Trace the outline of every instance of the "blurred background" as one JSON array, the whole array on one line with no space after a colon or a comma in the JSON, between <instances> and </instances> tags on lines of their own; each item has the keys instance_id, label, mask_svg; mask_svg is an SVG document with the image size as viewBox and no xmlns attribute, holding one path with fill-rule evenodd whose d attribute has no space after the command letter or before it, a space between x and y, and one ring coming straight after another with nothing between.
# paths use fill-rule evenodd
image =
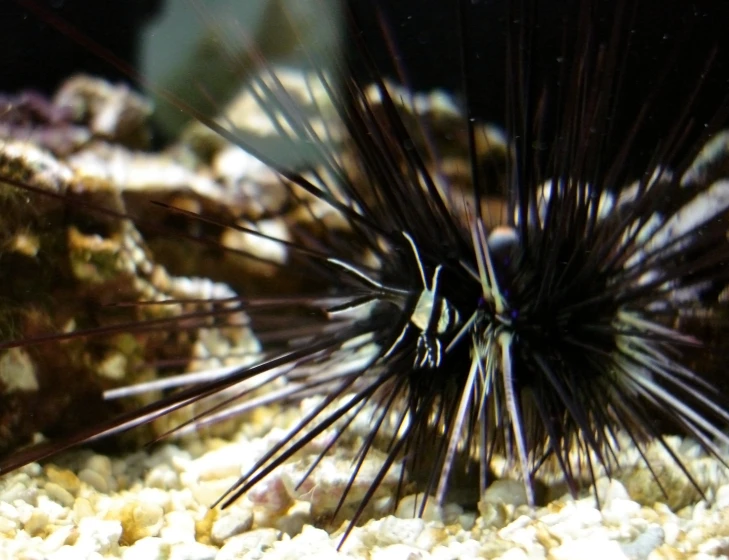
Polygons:
<instances>
[{"instance_id":1,"label":"blurred background","mask_svg":"<svg viewBox=\"0 0 729 560\"><path fill-rule=\"evenodd\" d=\"M509 0L469 0L462 2L463 26L459 22L458 2L435 0L348 0L361 32L359 40L348 31L336 0L65 0L37 0L58 17L69 22L135 66L153 83L169 88L195 105L213 100L222 106L236 93L258 50L270 61L290 65L327 67L333 56L345 52L352 69L368 78L368 71L360 50L364 43L380 73L402 78L417 91L442 87L462 97L466 91L472 117L503 125L506 104L505 85L506 38L510 23ZM699 128L714 115L729 89L729 3L724 0L645 0L625 3L624 30L630 42L623 73L619 109L614 116L615 137L626 134L649 93L658 90L637 143L643 159L649 158L656 139L685 107L714 47L718 50L705 84L691 110ZM0 2L0 90L7 93L29 88L50 92L66 77L76 72L86 72L116 80L128 80L91 52L68 39L11 0ZM537 0L535 10L538 25L532 30L539 54L532 63L538 80L557 90L564 51L569 51L579 29L580 0ZM158 106L157 124L162 137L174 135L186 118L179 109ZM594 3L600 34L608 38L619 2L600 0ZM512 29L520 23L511 20Z\"/></svg>"}]
</instances>

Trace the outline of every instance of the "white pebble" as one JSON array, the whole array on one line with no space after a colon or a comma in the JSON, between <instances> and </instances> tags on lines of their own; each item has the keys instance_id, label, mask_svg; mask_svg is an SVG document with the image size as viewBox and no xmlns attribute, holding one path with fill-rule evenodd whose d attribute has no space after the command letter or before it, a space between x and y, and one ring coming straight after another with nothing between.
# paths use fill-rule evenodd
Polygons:
<instances>
[{"instance_id":1,"label":"white pebble","mask_svg":"<svg viewBox=\"0 0 729 560\"><path fill-rule=\"evenodd\" d=\"M217 479L198 482L188 482L187 484L196 502L207 507L211 506L235 484L238 479L235 477L230 477L226 479Z\"/></svg>"},{"instance_id":2,"label":"white pebble","mask_svg":"<svg viewBox=\"0 0 729 560\"><path fill-rule=\"evenodd\" d=\"M163 525L163 519L164 511L162 507L152 502L140 501L135 504L129 504L128 508L135 527L135 531L141 536L146 537L153 537L157 536Z\"/></svg>"},{"instance_id":3,"label":"white pebble","mask_svg":"<svg viewBox=\"0 0 729 560\"><path fill-rule=\"evenodd\" d=\"M0 502L12 503L18 500L31 504L35 503L38 492L36 488L31 488L20 482L13 484L1 492L0 493Z\"/></svg>"},{"instance_id":4,"label":"white pebble","mask_svg":"<svg viewBox=\"0 0 729 560\"><path fill-rule=\"evenodd\" d=\"M95 515L95 511L91 503L88 499L84 498L78 498L74 501L73 510L73 514L76 521L77 521L85 517L90 517Z\"/></svg>"},{"instance_id":5,"label":"white pebble","mask_svg":"<svg viewBox=\"0 0 729 560\"><path fill-rule=\"evenodd\" d=\"M278 472L277 474L267 477L252 488L247 494L247 498L255 505L264 508L269 513L275 514L284 512L289 509L294 502L294 498L289 491L290 485L290 479L285 472Z\"/></svg>"},{"instance_id":6,"label":"white pebble","mask_svg":"<svg viewBox=\"0 0 729 560\"><path fill-rule=\"evenodd\" d=\"M242 533L249 530L252 526L253 522L253 516L250 511L240 508L235 508L237 509L221 514L213 524L211 531L211 538L212 542L219 545L231 537Z\"/></svg>"},{"instance_id":7,"label":"white pebble","mask_svg":"<svg viewBox=\"0 0 729 560\"><path fill-rule=\"evenodd\" d=\"M726 551L729 546L729 537L713 537L702 543L697 548L700 553L710 555L714 557L726 557Z\"/></svg>"},{"instance_id":8,"label":"white pebble","mask_svg":"<svg viewBox=\"0 0 729 560\"><path fill-rule=\"evenodd\" d=\"M664 543L665 537L663 529L657 525L652 525L640 534L636 539L629 543L624 543L621 547L624 553L633 560L643 560L647 558L652 551L660 546Z\"/></svg>"},{"instance_id":9,"label":"white pebble","mask_svg":"<svg viewBox=\"0 0 729 560\"><path fill-rule=\"evenodd\" d=\"M493 482L485 491L482 497L483 503L496 503L511 504L515 506L519 505L523 505L528 502L527 498L526 489L524 483L520 481L509 479L500 479Z\"/></svg>"},{"instance_id":10,"label":"white pebble","mask_svg":"<svg viewBox=\"0 0 729 560\"><path fill-rule=\"evenodd\" d=\"M446 514L446 520L445 520L447 524L457 523L461 525L464 530L468 531L472 530L476 522L477 517L475 513L466 512L460 515L454 520L450 520Z\"/></svg>"},{"instance_id":11,"label":"white pebble","mask_svg":"<svg viewBox=\"0 0 729 560\"><path fill-rule=\"evenodd\" d=\"M191 542L189 543L179 543L171 546L168 560L215 560L218 553L218 549L214 547L195 542Z\"/></svg>"},{"instance_id":12,"label":"white pebble","mask_svg":"<svg viewBox=\"0 0 729 560\"><path fill-rule=\"evenodd\" d=\"M165 515L165 525L159 535L167 542L171 544L184 543L195 543L195 521L191 514L185 511L174 511Z\"/></svg>"},{"instance_id":13,"label":"white pebble","mask_svg":"<svg viewBox=\"0 0 729 560\"><path fill-rule=\"evenodd\" d=\"M505 527L499 530L498 534L501 538L508 539L515 533L529 526L532 520L528 516L522 515L509 524ZM541 518L542 523L549 525L546 520L550 515L546 515Z\"/></svg>"},{"instance_id":14,"label":"white pebble","mask_svg":"<svg viewBox=\"0 0 729 560\"><path fill-rule=\"evenodd\" d=\"M175 492L170 496L171 502L170 510L180 510L193 509L199 506L194 499L192 491L188 488L186 488L179 491Z\"/></svg>"},{"instance_id":15,"label":"white pebble","mask_svg":"<svg viewBox=\"0 0 729 560\"><path fill-rule=\"evenodd\" d=\"M602 514L595 506L594 500L590 498L566 505L559 513L544 516L540 519L545 525L550 526L550 532L556 537L561 539L565 538L569 539L573 535L582 533L586 528L594 526L600 526L602 521Z\"/></svg>"},{"instance_id":16,"label":"white pebble","mask_svg":"<svg viewBox=\"0 0 729 560\"><path fill-rule=\"evenodd\" d=\"M49 522L49 517L44 511L36 510L24 525L23 529L32 536L36 536L45 529Z\"/></svg>"},{"instance_id":17,"label":"white pebble","mask_svg":"<svg viewBox=\"0 0 729 560\"><path fill-rule=\"evenodd\" d=\"M70 507L62 505L47 496L40 495L38 499L37 508L39 510L46 514L50 520L66 519L70 513Z\"/></svg>"},{"instance_id":18,"label":"white pebble","mask_svg":"<svg viewBox=\"0 0 729 560\"><path fill-rule=\"evenodd\" d=\"M13 504L17 509L18 513L18 520L23 523L28 521L36 508L39 508L45 510L44 506L52 506L56 508L63 508L60 505L50 500L45 496L41 496L40 502L35 506L32 504L26 503L20 500L15 501ZM48 511L45 513L49 513L49 517L52 517Z\"/></svg>"},{"instance_id":19,"label":"white pebble","mask_svg":"<svg viewBox=\"0 0 729 560\"><path fill-rule=\"evenodd\" d=\"M66 543L76 530L76 528L72 525L67 525L69 526L60 527L54 530L44 541L40 548L44 553L48 554L57 550L66 544Z\"/></svg>"},{"instance_id":20,"label":"white pebble","mask_svg":"<svg viewBox=\"0 0 729 560\"><path fill-rule=\"evenodd\" d=\"M104 560L103 556L97 552L91 551L80 551L77 546L64 545L63 547L52 553L45 556L45 560Z\"/></svg>"},{"instance_id":21,"label":"white pebble","mask_svg":"<svg viewBox=\"0 0 729 560\"><path fill-rule=\"evenodd\" d=\"M0 518L7 520L18 521L20 517L18 510L15 506L9 503L0 500Z\"/></svg>"},{"instance_id":22,"label":"white pebble","mask_svg":"<svg viewBox=\"0 0 729 560\"><path fill-rule=\"evenodd\" d=\"M39 463L31 463L21 468L18 472L31 477L38 477L42 474L43 470Z\"/></svg>"},{"instance_id":23,"label":"white pebble","mask_svg":"<svg viewBox=\"0 0 729 560\"><path fill-rule=\"evenodd\" d=\"M123 552L122 556L122 560L159 560L169 557L169 545L160 538L156 537L146 537L137 541Z\"/></svg>"},{"instance_id":24,"label":"white pebble","mask_svg":"<svg viewBox=\"0 0 729 560\"><path fill-rule=\"evenodd\" d=\"M103 475L96 471L91 469L82 469L78 475L79 479L90 486L98 492L103 493L107 493L109 490L109 486L108 477Z\"/></svg>"},{"instance_id":25,"label":"white pebble","mask_svg":"<svg viewBox=\"0 0 729 560\"><path fill-rule=\"evenodd\" d=\"M394 544L383 548L374 550L370 556L371 560L423 560L430 557L430 554L415 547L403 544Z\"/></svg>"},{"instance_id":26,"label":"white pebble","mask_svg":"<svg viewBox=\"0 0 729 560\"><path fill-rule=\"evenodd\" d=\"M664 532L664 542L670 546L674 548L677 543L678 539L681 534L681 529L679 525L676 521L671 520L667 521L663 520L662 529Z\"/></svg>"},{"instance_id":27,"label":"white pebble","mask_svg":"<svg viewBox=\"0 0 729 560\"><path fill-rule=\"evenodd\" d=\"M309 526L305 526L301 533L292 539L284 538L274 546L274 557L287 560L300 560L304 558L315 560L335 560L342 557L336 550L336 539L332 540L326 531ZM259 556L251 555L253 559Z\"/></svg>"},{"instance_id":28,"label":"white pebble","mask_svg":"<svg viewBox=\"0 0 729 560\"><path fill-rule=\"evenodd\" d=\"M87 459L86 464L86 468L96 472L105 477L111 476L112 472L112 462L108 457L101 455L96 454Z\"/></svg>"},{"instance_id":29,"label":"white pebble","mask_svg":"<svg viewBox=\"0 0 729 560\"><path fill-rule=\"evenodd\" d=\"M80 521L78 526L79 536L76 542L75 547L85 551L97 552L101 554L109 554L117 545L122 533L121 522L112 520L104 520L93 518L85 518Z\"/></svg>"},{"instance_id":30,"label":"white pebble","mask_svg":"<svg viewBox=\"0 0 729 560\"><path fill-rule=\"evenodd\" d=\"M628 499L614 499L602 510L603 521L609 524L619 525L636 516L636 514L640 511L641 507L638 503Z\"/></svg>"},{"instance_id":31,"label":"white pebble","mask_svg":"<svg viewBox=\"0 0 729 560\"><path fill-rule=\"evenodd\" d=\"M505 553L497 557L497 560L528 560L528 555L522 548L514 547Z\"/></svg>"},{"instance_id":32,"label":"white pebble","mask_svg":"<svg viewBox=\"0 0 729 560\"><path fill-rule=\"evenodd\" d=\"M714 504L715 509L720 510L724 510L729 508L729 485L723 485L717 489L716 494L714 500Z\"/></svg>"},{"instance_id":33,"label":"white pebble","mask_svg":"<svg viewBox=\"0 0 729 560\"><path fill-rule=\"evenodd\" d=\"M593 537L577 540L570 540L550 551L550 559L555 560L629 560L617 542L603 538L592 536Z\"/></svg>"},{"instance_id":34,"label":"white pebble","mask_svg":"<svg viewBox=\"0 0 729 560\"><path fill-rule=\"evenodd\" d=\"M400 500L394 515L399 518L406 519L420 518L426 521L443 521L443 511L435 502L434 498L430 497L426 503L425 508L422 515L419 515L425 495L423 492L416 495L409 495Z\"/></svg>"},{"instance_id":35,"label":"white pebble","mask_svg":"<svg viewBox=\"0 0 729 560\"><path fill-rule=\"evenodd\" d=\"M537 530L535 525L531 524L526 526L517 528L510 533L508 538L515 543L527 549L531 547L536 540Z\"/></svg>"},{"instance_id":36,"label":"white pebble","mask_svg":"<svg viewBox=\"0 0 729 560\"><path fill-rule=\"evenodd\" d=\"M159 465L150 471L145 478L145 485L149 488L156 488L168 490L173 489L178 489L180 486L180 478L177 472L168 465Z\"/></svg>"},{"instance_id":37,"label":"white pebble","mask_svg":"<svg viewBox=\"0 0 729 560\"><path fill-rule=\"evenodd\" d=\"M228 445L224 447L208 453L193 461L190 470L195 473L200 480L212 480L230 477L239 477L241 474L241 453L239 448L234 445Z\"/></svg>"},{"instance_id":38,"label":"white pebble","mask_svg":"<svg viewBox=\"0 0 729 560\"><path fill-rule=\"evenodd\" d=\"M597 494L603 504L603 507L608 508L611 506L613 500L630 500L630 496L624 485L619 481L615 479L609 479L603 478L596 481Z\"/></svg>"},{"instance_id":39,"label":"white pebble","mask_svg":"<svg viewBox=\"0 0 729 560\"><path fill-rule=\"evenodd\" d=\"M303 502L297 502L286 514L275 520L274 524L275 528L290 536L299 535L307 524L311 523L310 504Z\"/></svg>"},{"instance_id":40,"label":"white pebble","mask_svg":"<svg viewBox=\"0 0 729 560\"><path fill-rule=\"evenodd\" d=\"M170 493L157 488L142 488L137 495L137 499L148 504L153 504L161 508L166 511L170 510L171 506Z\"/></svg>"},{"instance_id":41,"label":"white pebble","mask_svg":"<svg viewBox=\"0 0 729 560\"><path fill-rule=\"evenodd\" d=\"M246 557L255 558L259 558L277 542L280 538L281 533L274 529L265 528L253 530L243 534L231 537L220 550L215 560L235 560Z\"/></svg>"},{"instance_id":42,"label":"white pebble","mask_svg":"<svg viewBox=\"0 0 729 560\"><path fill-rule=\"evenodd\" d=\"M74 502L74 497L70 492L54 482L48 482L45 486L45 491L49 497L58 503L66 507L71 507Z\"/></svg>"},{"instance_id":43,"label":"white pebble","mask_svg":"<svg viewBox=\"0 0 729 560\"><path fill-rule=\"evenodd\" d=\"M384 546L391 544L404 544L413 545L425 527L425 522L421 519L400 519L392 516L388 516L379 522L379 527L376 533L376 538L379 545Z\"/></svg>"},{"instance_id":44,"label":"white pebble","mask_svg":"<svg viewBox=\"0 0 729 560\"><path fill-rule=\"evenodd\" d=\"M464 542L451 541L447 547L439 546L431 552L434 559L441 560L451 559L466 560L482 558L481 544L478 541L471 539ZM520 550L515 547L511 550ZM447 551L447 555L442 553Z\"/></svg>"},{"instance_id":45,"label":"white pebble","mask_svg":"<svg viewBox=\"0 0 729 560\"><path fill-rule=\"evenodd\" d=\"M12 535L18 528L18 522L4 517L0 515L0 533L13 536Z\"/></svg>"},{"instance_id":46,"label":"white pebble","mask_svg":"<svg viewBox=\"0 0 729 560\"><path fill-rule=\"evenodd\" d=\"M425 527L416 540L414 544L419 548L426 550L430 550L440 543L443 538L444 530L440 528L429 527Z\"/></svg>"}]
</instances>

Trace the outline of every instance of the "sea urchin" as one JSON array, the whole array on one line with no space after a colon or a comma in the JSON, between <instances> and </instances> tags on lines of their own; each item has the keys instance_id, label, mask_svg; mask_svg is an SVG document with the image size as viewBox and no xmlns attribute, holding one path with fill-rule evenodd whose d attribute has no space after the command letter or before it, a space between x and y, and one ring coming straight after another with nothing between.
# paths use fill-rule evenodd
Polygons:
<instances>
[{"instance_id":1,"label":"sea urchin","mask_svg":"<svg viewBox=\"0 0 729 560\"><path fill-rule=\"evenodd\" d=\"M218 223L208 217L165 205L168 213L248 233L279 244L293 255L288 265L315 287L295 294L227 300L225 304L254 318L279 316L279 330L296 316L297 336L279 335L257 364L230 370L168 395L154 403L49 444L19 451L1 462L1 472L96 438L129 429L248 380L283 381L267 400L287 403L318 394L322 400L221 499L223 506L237 499L324 431L337 424L342 429L374 404L370 427L356 454L340 506L373 447L385 447L386 458L353 515L355 523L396 461L418 477L425 492L442 504L455 470L476 469L484 492L495 454L503 454L524 481L529 503L535 504L534 476L545 463L556 464L575 493L583 476L593 483L599 466L610 473L616 465L619 433L628 437L643 456L647 441L659 441L689 478L680 457L663 439L672 429L694 438L710 453L719 457L729 419L718 379L726 317L728 183L724 180L726 135L717 134L728 118L725 100L700 134L692 136L692 109L705 75L714 68L715 51L690 79L697 81L683 108L653 143L654 149L635 181L628 170L641 130L664 83L655 84L618 145L612 127L628 54L631 21L625 1L611 7L607 37L601 27L606 19L601 2L583 2L565 22L559 80L545 80L533 63L539 48L541 2L506 2L506 51L507 135L501 171L493 161L480 162L478 145L494 140L473 122L467 96L462 131L469 149L466 187L451 182L427 124L405 113L418 108L412 93L391 86L379 72L361 36L356 6L344 9L359 63L339 59L334 75L317 69L304 83L325 95L332 117L321 127L298 109L297 99L253 46L261 71L248 86L288 151L306 153L307 165L294 169L248 142L229 122L216 120L159 88L155 92L273 168L296 201L311 214L315 232L293 228L293 239L279 239L241 225ZM121 61L32 2L19 2L133 77L140 78ZM479 68L465 55L463 75L476 76ZM588 473L576 471L575 452L587 462ZM462 23L469 17L465 1L459 8ZM469 26L464 23L459 32L465 44ZM7 182L23 189L33 187L8 178ZM311 468L337 443L332 440ZM342 137L343 154L331 148ZM24 339L3 346L35 343ZM663 77L674 60L668 57Z\"/></svg>"}]
</instances>

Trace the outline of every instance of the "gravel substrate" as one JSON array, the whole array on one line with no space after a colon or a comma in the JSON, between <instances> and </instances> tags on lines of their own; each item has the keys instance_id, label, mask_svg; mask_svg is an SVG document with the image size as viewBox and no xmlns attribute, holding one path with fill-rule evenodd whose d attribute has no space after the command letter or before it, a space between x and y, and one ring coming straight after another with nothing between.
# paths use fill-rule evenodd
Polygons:
<instances>
[{"instance_id":1,"label":"gravel substrate","mask_svg":"<svg viewBox=\"0 0 729 560\"><path fill-rule=\"evenodd\" d=\"M333 510L347 481L357 432L342 441L334 457L326 459L303 486L296 488L295 482L332 435L323 434L296 458L226 510L208 507L280 437L301 412L283 414L262 409L230 439L210 438L159 447L115 459L86 450L72 453L45 467L34 464L0 479L0 558L38 560L121 558L128 560L190 560L363 558L385 560L496 558L512 560L539 558L558 560L725 558L729 555L729 476L717 460L705 457L695 445L674 440L709 501L705 501L669 463L661 469L668 497L658 499L646 468L627 469L620 480L598 479L599 510L593 495L576 500L564 495L537 509L513 503L520 501L520 486L505 481L493 487L481 503L480 513L466 512L454 505L427 508L423 519L412 519L414 495L404 498L391 516L393 491L398 479L397 472L387 478L364 526L356 528L337 551L347 520L339 518L322 530L320 520ZM350 514L377 468L377 453L365 466L361 481L355 484L342 515ZM662 459L660 445L651 448L660 467ZM635 450L625 451L625 462L632 462ZM673 510L662 501L674 502Z\"/></svg>"}]
</instances>

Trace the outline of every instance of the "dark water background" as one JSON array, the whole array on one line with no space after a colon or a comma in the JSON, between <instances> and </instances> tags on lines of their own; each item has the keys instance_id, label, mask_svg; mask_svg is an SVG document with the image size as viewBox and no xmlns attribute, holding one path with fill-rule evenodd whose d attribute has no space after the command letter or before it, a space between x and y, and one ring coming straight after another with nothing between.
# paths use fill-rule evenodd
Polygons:
<instances>
[{"instance_id":1,"label":"dark water background","mask_svg":"<svg viewBox=\"0 0 729 560\"><path fill-rule=\"evenodd\" d=\"M382 41L375 0L349 0L362 28L362 35L379 69L394 75L393 54L405 70L408 83L418 91L440 87L462 94L466 83L472 116L503 125L505 108L506 0L472 0L461 2L466 24L459 27L455 1L431 0L392 0L379 2L379 12L396 46L394 52ZM625 22L632 29L621 98L614 119L617 139L626 134L648 93L660 88L638 140L639 163L650 157L657 137L664 134L684 107L712 47L717 46L718 54L706 83L691 111L697 122L695 133L712 117L729 90L729 3L724 0L645 0L629 3ZM116 80L125 78L83 47L77 45L10 0L0 1L0 91L9 92L30 88L50 92L68 75L82 71ZM152 19L165 17L173 0L39 0L60 17L72 23L124 59L138 65L140 57L140 35ZM559 61L566 46L569 50L577 31L576 15L582 2L566 0L541 0L537 2L538 26L535 37L539 46L534 75L554 89L559 72ZM598 34L608 37L617 1L597 1ZM356 41L345 35L344 49L349 51L355 69L363 70ZM672 69L659 85L658 76L668 60ZM465 59L468 72L464 82L461 61ZM197 7L206 8L206 1L195 0ZM460 46L467 45L464 57Z\"/></svg>"}]
</instances>

